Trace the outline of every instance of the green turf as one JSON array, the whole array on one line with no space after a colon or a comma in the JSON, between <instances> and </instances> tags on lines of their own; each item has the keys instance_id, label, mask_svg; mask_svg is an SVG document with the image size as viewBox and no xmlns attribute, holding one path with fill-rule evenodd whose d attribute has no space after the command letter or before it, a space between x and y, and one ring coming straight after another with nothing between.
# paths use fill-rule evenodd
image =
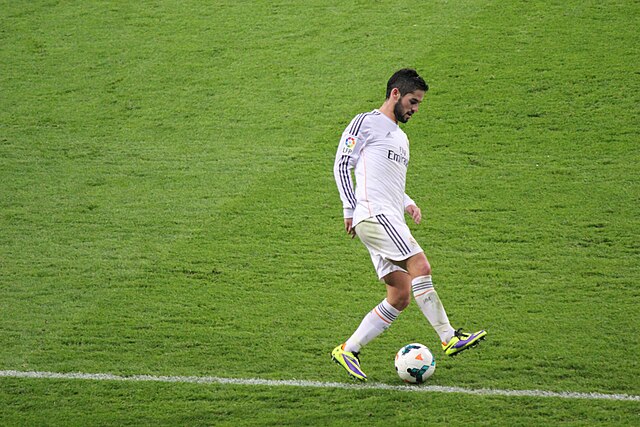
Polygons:
<instances>
[{"instance_id":1,"label":"green turf","mask_svg":"<svg viewBox=\"0 0 640 427\"><path fill-rule=\"evenodd\" d=\"M639 343L640 227L640 98L639 37L640 3L629 1L547 1L321 2L103 2L0 2L0 370L16 370L348 381L327 355L384 296L363 246L343 236L340 203L331 172L340 133L355 114L381 106L386 80L398 67L415 66L431 86L420 112L404 128L413 144L407 191L423 209L424 224L410 227L432 262L436 286L455 327L488 328L489 338L478 349L451 360L443 357L434 334L413 303L388 332L365 348L362 363L373 381L398 385L391 358L404 343L419 341L434 349L439 364L431 385L510 389L640 394ZM341 390L0 379L0 424L141 424L360 425L455 422L502 425L640 424L639 403Z\"/></svg>"}]
</instances>

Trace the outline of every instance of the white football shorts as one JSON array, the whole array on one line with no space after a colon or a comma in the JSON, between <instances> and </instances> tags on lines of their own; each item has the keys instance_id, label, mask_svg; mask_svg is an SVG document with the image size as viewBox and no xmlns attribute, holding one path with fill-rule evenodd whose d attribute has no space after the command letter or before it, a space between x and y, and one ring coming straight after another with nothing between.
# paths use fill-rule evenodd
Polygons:
<instances>
[{"instance_id":1,"label":"white football shorts","mask_svg":"<svg viewBox=\"0 0 640 427\"><path fill-rule=\"evenodd\" d=\"M375 269L379 279L394 271L407 271L397 265L392 261L403 261L423 251L417 242L413 237L407 225L404 221L399 221L388 215L380 214L362 221L356 225L355 230L357 235L368 250Z\"/></svg>"}]
</instances>

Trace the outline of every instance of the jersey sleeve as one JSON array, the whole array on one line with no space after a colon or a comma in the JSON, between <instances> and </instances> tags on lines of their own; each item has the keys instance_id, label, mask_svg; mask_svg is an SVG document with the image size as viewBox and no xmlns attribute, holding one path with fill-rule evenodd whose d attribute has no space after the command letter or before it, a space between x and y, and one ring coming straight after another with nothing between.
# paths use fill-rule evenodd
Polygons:
<instances>
[{"instance_id":1,"label":"jersey sleeve","mask_svg":"<svg viewBox=\"0 0 640 427\"><path fill-rule=\"evenodd\" d=\"M414 201L405 193L403 197L403 201L404 209L411 205L416 205L415 201Z\"/></svg>"},{"instance_id":2,"label":"jersey sleeve","mask_svg":"<svg viewBox=\"0 0 640 427\"><path fill-rule=\"evenodd\" d=\"M344 218L352 218L357 203L356 201L355 188L352 173L359 156L360 151L364 143L363 137L363 133L356 130L353 123L357 123L359 116L356 116L342 134L338 147L334 164L334 176L343 206L343 212Z\"/></svg>"}]
</instances>

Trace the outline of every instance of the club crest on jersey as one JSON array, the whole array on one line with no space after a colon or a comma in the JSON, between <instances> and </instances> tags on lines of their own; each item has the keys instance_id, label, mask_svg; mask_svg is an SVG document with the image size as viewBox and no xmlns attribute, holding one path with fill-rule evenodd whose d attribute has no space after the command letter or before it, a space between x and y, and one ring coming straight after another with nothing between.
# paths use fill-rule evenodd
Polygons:
<instances>
[{"instance_id":1,"label":"club crest on jersey","mask_svg":"<svg viewBox=\"0 0 640 427\"><path fill-rule=\"evenodd\" d=\"M354 137L349 136L345 139L344 144L343 153L351 153L356 144L356 141Z\"/></svg>"}]
</instances>

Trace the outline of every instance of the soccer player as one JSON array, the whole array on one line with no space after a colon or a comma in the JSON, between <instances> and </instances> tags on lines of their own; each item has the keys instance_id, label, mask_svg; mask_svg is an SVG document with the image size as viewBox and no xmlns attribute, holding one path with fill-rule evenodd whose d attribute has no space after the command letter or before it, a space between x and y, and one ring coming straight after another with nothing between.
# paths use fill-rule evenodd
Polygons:
<instances>
[{"instance_id":1,"label":"soccer player","mask_svg":"<svg viewBox=\"0 0 640 427\"><path fill-rule=\"evenodd\" d=\"M387 84L386 99L380 108L367 113L358 114L349 124L342 135L335 160L334 175L343 205L345 230L352 238L357 235L368 250L378 276L386 285L386 298L365 316L359 326L346 342L337 346L332 352L332 359L339 364L356 380L366 381L367 377L360 367L359 353L362 347L386 330L410 302L412 292L419 307L440 338L445 354L453 356L475 345L487 335L485 330L467 334L452 327L432 282L430 265L423 251L412 235L405 221L406 212L417 225L421 220L421 210L405 192L406 173L410 157L408 137L398 125L408 121L418 110L429 87L414 69L401 69L392 75ZM355 191L351 172L355 170Z\"/></svg>"}]
</instances>

